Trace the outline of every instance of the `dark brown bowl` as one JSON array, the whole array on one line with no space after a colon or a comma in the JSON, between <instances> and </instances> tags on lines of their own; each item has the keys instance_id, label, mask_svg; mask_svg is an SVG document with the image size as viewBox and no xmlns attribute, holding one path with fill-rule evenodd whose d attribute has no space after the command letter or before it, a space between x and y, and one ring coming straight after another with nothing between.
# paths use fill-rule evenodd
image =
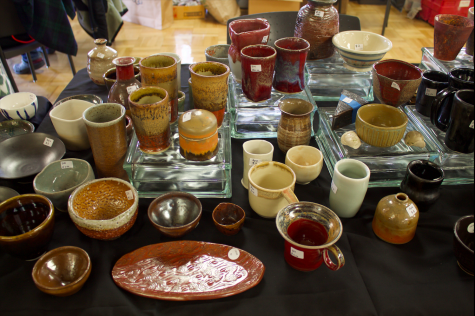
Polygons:
<instances>
[{"instance_id":1,"label":"dark brown bowl","mask_svg":"<svg viewBox=\"0 0 475 316\"><path fill-rule=\"evenodd\" d=\"M215 225L221 233L228 235L233 235L237 234L240 230L245 220L245 213L243 209L237 205L230 203L220 203L214 210L212 215L213 219Z\"/></svg>"},{"instance_id":2,"label":"dark brown bowl","mask_svg":"<svg viewBox=\"0 0 475 316\"><path fill-rule=\"evenodd\" d=\"M200 201L192 194L181 192L169 192L171 193L164 194L153 200L148 209L148 217L153 226L163 234L169 237L177 238L182 236L194 229L198 224L201 218L202 212L202 206Z\"/></svg>"},{"instance_id":3,"label":"dark brown bowl","mask_svg":"<svg viewBox=\"0 0 475 316\"><path fill-rule=\"evenodd\" d=\"M32 273L33 280L38 289L45 293L57 296L68 296L74 294L80 290L90 275L91 269L91 261L87 252L80 248L71 246L65 246L50 251L41 257L34 266Z\"/></svg>"},{"instance_id":4,"label":"dark brown bowl","mask_svg":"<svg viewBox=\"0 0 475 316\"><path fill-rule=\"evenodd\" d=\"M54 226L54 208L52 202L48 199L40 195L32 194L27 194L14 197L0 203L0 245L4 251L15 257L26 260L34 260L40 257L45 252L53 234Z\"/></svg>"},{"instance_id":5,"label":"dark brown bowl","mask_svg":"<svg viewBox=\"0 0 475 316\"><path fill-rule=\"evenodd\" d=\"M453 244L455 256L461 269L468 274L474 276L474 215L470 215L461 218L457 221L454 227L454 235Z\"/></svg>"}]
</instances>

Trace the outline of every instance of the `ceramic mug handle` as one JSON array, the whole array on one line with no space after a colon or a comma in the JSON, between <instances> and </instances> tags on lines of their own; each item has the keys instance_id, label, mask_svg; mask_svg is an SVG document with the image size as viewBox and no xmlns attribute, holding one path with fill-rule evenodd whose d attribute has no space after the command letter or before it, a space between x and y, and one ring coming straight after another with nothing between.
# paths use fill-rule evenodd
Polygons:
<instances>
[{"instance_id":1,"label":"ceramic mug handle","mask_svg":"<svg viewBox=\"0 0 475 316\"><path fill-rule=\"evenodd\" d=\"M343 254L339 248L335 245L333 245L325 249L324 248L323 255L324 261L328 268L334 271L336 271L343 267L345 264L345 260ZM328 254L328 251L332 252L332 253L336 258L338 262L338 265L333 262Z\"/></svg>"},{"instance_id":2,"label":"ceramic mug handle","mask_svg":"<svg viewBox=\"0 0 475 316\"><path fill-rule=\"evenodd\" d=\"M283 197L290 203L288 204L297 203L300 201L298 199L291 188L287 188L282 191L282 193Z\"/></svg>"},{"instance_id":3,"label":"ceramic mug handle","mask_svg":"<svg viewBox=\"0 0 475 316\"><path fill-rule=\"evenodd\" d=\"M438 93L435 99L432 104L431 113L431 123L441 130L445 132L447 131L448 127L449 126L438 122L439 117L439 113L444 102L447 98L452 97L453 99L453 97L457 91L458 90L449 86ZM452 104L448 105L451 109L452 105Z\"/></svg>"}]
</instances>

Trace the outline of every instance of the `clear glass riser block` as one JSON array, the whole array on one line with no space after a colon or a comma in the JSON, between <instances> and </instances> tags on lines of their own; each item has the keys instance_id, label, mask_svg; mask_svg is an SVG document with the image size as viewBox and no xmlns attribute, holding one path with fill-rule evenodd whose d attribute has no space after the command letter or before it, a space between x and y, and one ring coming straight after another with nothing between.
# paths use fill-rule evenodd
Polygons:
<instances>
[{"instance_id":1,"label":"clear glass riser block","mask_svg":"<svg viewBox=\"0 0 475 316\"><path fill-rule=\"evenodd\" d=\"M363 142L361 147L357 149L353 149L341 143L341 136L346 132L351 131L355 131L355 123L335 131L331 130L331 120L336 107L321 107L319 110L321 122L319 131L316 137L317 142L324 155L325 162L330 173L333 177L334 167L339 160L348 158L360 160L365 163L371 171L370 183L369 187L398 187L405 175L408 163L414 160L421 159L434 161L438 159L440 154L437 146L433 140L429 137L425 135L426 148L410 147L405 144L404 138L397 144L391 147L385 148L380 148L369 145ZM406 133L414 130L421 132L420 127L409 120Z\"/></svg>"},{"instance_id":2,"label":"clear glass riser block","mask_svg":"<svg viewBox=\"0 0 475 316\"><path fill-rule=\"evenodd\" d=\"M315 109L311 116L311 121L313 124L313 117L317 107L315 102L307 91L303 91L299 93L289 94L272 89L271 98L261 102L254 102L246 98L243 91L241 82L231 79L229 83L229 94L228 111L232 116L231 137L239 139L270 138L276 138L281 112L278 106L281 101L287 99L296 98L311 102ZM312 137L313 135L313 129L312 127Z\"/></svg>"},{"instance_id":3,"label":"clear glass riser block","mask_svg":"<svg viewBox=\"0 0 475 316\"><path fill-rule=\"evenodd\" d=\"M162 194L173 191L179 191L191 193L199 198L228 198L232 196L231 179L231 172L232 164L231 157L230 114L226 113L222 125L218 130L218 142L219 150L215 157L206 161L196 161L186 160L180 153L178 127L177 123L171 127L172 131L171 145L169 149L159 154L146 154L140 150L138 140L134 132L127 154L124 166L131 183L138 191L139 197L154 198Z\"/></svg>"},{"instance_id":4,"label":"clear glass riser block","mask_svg":"<svg viewBox=\"0 0 475 316\"><path fill-rule=\"evenodd\" d=\"M316 101L338 101L341 95L342 90L345 89L351 92L358 94L366 100L370 102L374 100L372 78L371 71L364 72L360 72L349 70L344 66L344 62L337 51L333 56L326 59L311 61L307 61L306 65L307 85L311 94Z\"/></svg>"},{"instance_id":5,"label":"clear glass riser block","mask_svg":"<svg viewBox=\"0 0 475 316\"><path fill-rule=\"evenodd\" d=\"M421 129L425 137L429 137L434 140L440 152L440 156L434 161L441 166L445 174L444 184L464 184L473 183L475 174L474 173L474 153L466 154L453 151L445 145L445 135L446 133L440 130L431 123L430 118L418 113L414 105L407 105L404 109L410 120L423 127Z\"/></svg>"},{"instance_id":6,"label":"clear glass riser block","mask_svg":"<svg viewBox=\"0 0 475 316\"><path fill-rule=\"evenodd\" d=\"M473 68L474 66L473 57L465 53L465 47L461 49L461 50L457 57L454 61L443 61L438 59L434 57L434 48L425 47L421 49L422 51L422 58L420 68L424 70L435 70L447 73L454 68Z\"/></svg>"}]
</instances>

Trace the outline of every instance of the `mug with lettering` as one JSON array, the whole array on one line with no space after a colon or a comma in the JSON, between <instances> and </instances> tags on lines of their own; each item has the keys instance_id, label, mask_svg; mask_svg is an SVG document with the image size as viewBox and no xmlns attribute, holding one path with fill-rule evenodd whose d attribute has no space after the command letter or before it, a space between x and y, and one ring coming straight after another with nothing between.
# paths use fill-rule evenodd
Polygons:
<instances>
[{"instance_id":1,"label":"mug with lettering","mask_svg":"<svg viewBox=\"0 0 475 316\"><path fill-rule=\"evenodd\" d=\"M335 244L341 236L343 228L339 217L331 210L325 206L310 202L294 203L280 210L276 218L276 225L279 232L285 240L285 247L284 256L287 263L294 268L301 271L311 271L317 269L323 262L329 268L334 271L338 270L345 265L345 260L342 252ZM336 264L331 260L328 254L328 250L332 253L336 259Z\"/></svg>"},{"instance_id":2,"label":"mug with lettering","mask_svg":"<svg viewBox=\"0 0 475 316\"><path fill-rule=\"evenodd\" d=\"M242 49L241 54L242 80L242 88L244 93L247 98L255 102L259 102L271 98L272 86L277 53L273 47L265 45L252 45Z\"/></svg>"},{"instance_id":3,"label":"mug with lettering","mask_svg":"<svg viewBox=\"0 0 475 316\"><path fill-rule=\"evenodd\" d=\"M442 72L433 70L430 70L423 73L421 83L418 90L416 101L416 111L425 116L430 117L431 113L432 104L436 97L438 93L449 86L449 79L448 75Z\"/></svg>"},{"instance_id":4,"label":"mug with lettering","mask_svg":"<svg viewBox=\"0 0 475 316\"><path fill-rule=\"evenodd\" d=\"M275 218L279 210L292 203L299 202L293 191L295 187L296 177L292 169L284 164L272 161L258 163L251 168L248 173L249 185L248 195L251 208L259 215L266 218Z\"/></svg>"},{"instance_id":5,"label":"mug with lettering","mask_svg":"<svg viewBox=\"0 0 475 316\"><path fill-rule=\"evenodd\" d=\"M330 207L339 217L346 218L350 218L355 216L359 210L363 202L368 188L370 176L370 170L367 165L360 161L352 159L343 159L336 163L332 180L329 199Z\"/></svg>"},{"instance_id":6,"label":"mug with lettering","mask_svg":"<svg viewBox=\"0 0 475 316\"><path fill-rule=\"evenodd\" d=\"M251 140L243 143L243 177L241 181L242 185L248 190L248 173L251 167L259 163L266 161L272 161L273 157L274 147L270 142L263 140Z\"/></svg>"}]
</instances>

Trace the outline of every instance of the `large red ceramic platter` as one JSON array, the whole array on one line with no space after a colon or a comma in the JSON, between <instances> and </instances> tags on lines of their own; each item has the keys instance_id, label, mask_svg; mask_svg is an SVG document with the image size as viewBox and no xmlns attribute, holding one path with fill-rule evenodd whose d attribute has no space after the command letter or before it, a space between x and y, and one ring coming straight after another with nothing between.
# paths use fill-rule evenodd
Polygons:
<instances>
[{"instance_id":1,"label":"large red ceramic platter","mask_svg":"<svg viewBox=\"0 0 475 316\"><path fill-rule=\"evenodd\" d=\"M151 245L137 249L119 259L112 270L112 277L118 286L130 292L141 296L165 300L183 301L188 300L207 300L225 297L241 293L255 286L262 280L265 268L262 262L252 255L244 251L230 246L203 242L189 241L177 241Z\"/></svg>"}]
</instances>

